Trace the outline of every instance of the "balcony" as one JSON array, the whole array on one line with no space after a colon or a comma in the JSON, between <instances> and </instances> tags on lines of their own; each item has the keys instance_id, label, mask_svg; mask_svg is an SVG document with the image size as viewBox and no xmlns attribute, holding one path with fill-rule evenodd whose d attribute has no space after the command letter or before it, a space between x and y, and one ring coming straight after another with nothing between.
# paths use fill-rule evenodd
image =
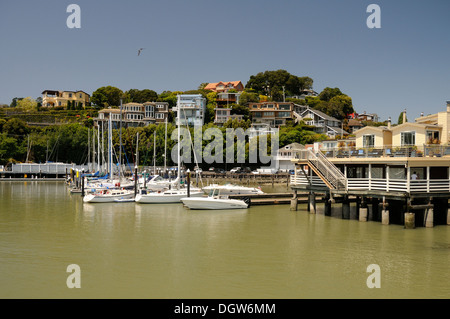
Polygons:
<instances>
[{"instance_id":1,"label":"balcony","mask_svg":"<svg viewBox=\"0 0 450 319\"><path fill-rule=\"evenodd\" d=\"M323 149L321 150L324 155L329 158L368 158L391 157L440 157L450 155L450 146L436 145L410 146L395 146L390 145L382 147L365 147L361 148L351 147L341 147L329 149Z\"/></svg>"}]
</instances>

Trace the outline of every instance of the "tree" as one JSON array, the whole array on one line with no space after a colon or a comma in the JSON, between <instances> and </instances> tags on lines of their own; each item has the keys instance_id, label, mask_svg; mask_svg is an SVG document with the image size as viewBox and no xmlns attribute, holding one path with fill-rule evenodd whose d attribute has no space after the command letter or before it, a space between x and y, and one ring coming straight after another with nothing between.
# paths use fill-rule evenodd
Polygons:
<instances>
[{"instance_id":1,"label":"tree","mask_svg":"<svg viewBox=\"0 0 450 319\"><path fill-rule=\"evenodd\" d=\"M283 86L284 88L285 95L297 95L306 89L311 89L314 81L309 77L299 77L291 74L285 70L279 70L275 71L269 71L261 72L255 75L252 75L246 85L246 88L253 88L257 93L270 96L273 100L280 101L283 97Z\"/></svg>"},{"instance_id":2,"label":"tree","mask_svg":"<svg viewBox=\"0 0 450 319\"><path fill-rule=\"evenodd\" d=\"M333 88L327 87L323 89L323 90L318 96L320 100L328 102L329 101L334 97L339 95L343 95L343 94L339 88Z\"/></svg>"},{"instance_id":3,"label":"tree","mask_svg":"<svg viewBox=\"0 0 450 319\"><path fill-rule=\"evenodd\" d=\"M20 108L24 109L26 112L35 111L37 110L37 102L33 99L30 97L26 97L28 98L24 98L18 101L17 102L17 107Z\"/></svg>"},{"instance_id":4,"label":"tree","mask_svg":"<svg viewBox=\"0 0 450 319\"><path fill-rule=\"evenodd\" d=\"M127 99L127 102L141 103L157 101L158 97L158 95L155 91L148 89L141 90L135 89L131 89L124 93Z\"/></svg>"},{"instance_id":5,"label":"tree","mask_svg":"<svg viewBox=\"0 0 450 319\"><path fill-rule=\"evenodd\" d=\"M91 102L95 105L97 109L106 107L111 106L120 106L120 99L124 97L123 91L116 87L110 86L105 86L107 87L102 87L93 92L91 99Z\"/></svg>"},{"instance_id":6,"label":"tree","mask_svg":"<svg viewBox=\"0 0 450 319\"><path fill-rule=\"evenodd\" d=\"M399 116L398 119L397 125L398 124L402 124L404 123L403 118L404 111L402 111ZM407 116L406 118L406 122L408 122Z\"/></svg>"},{"instance_id":7,"label":"tree","mask_svg":"<svg viewBox=\"0 0 450 319\"><path fill-rule=\"evenodd\" d=\"M3 132L7 133L8 135L17 136L23 136L27 135L30 131L28 127L24 121L20 119L16 118L10 118L7 122L3 124Z\"/></svg>"},{"instance_id":8,"label":"tree","mask_svg":"<svg viewBox=\"0 0 450 319\"><path fill-rule=\"evenodd\" d=\"M24 98L20 98L16 97L12 99L12 103L11 101L10 107L15 107L17 106L17 102L23 99Z\"/></svg>"},{"instance_id":9,"label":"tree","mask_svg":"<svg viewBox=\"0 0 450 319\"><path fill-rule=\"evenodd\" d=\"M258 93L245 90L246 91L242 92L239 98L239 104L245 106L246 106L251 102L259 102L259 97Z\"/></svg>"},{"instance_id":10,"label":"tree","mask_svg":"<svg viewBox=\"0 0 450 319\"><path fill-rule=\"evenodd\" d=\"M345 95L337 95L339 96L334 96L328 103L328 110L327 114L331 116L341 120L346 119L348 114L354 113L353 105L352 104L352 100L349 96Z\"/></svg>"}]
</instances>

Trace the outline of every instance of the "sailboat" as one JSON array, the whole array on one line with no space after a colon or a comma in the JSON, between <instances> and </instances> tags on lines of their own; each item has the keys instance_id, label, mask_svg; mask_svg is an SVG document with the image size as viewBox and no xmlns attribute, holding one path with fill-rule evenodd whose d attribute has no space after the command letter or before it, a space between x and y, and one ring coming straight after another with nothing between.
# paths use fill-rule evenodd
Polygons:
<instances>
[{"instance_id":1,"label":"sailboat","mask_svg":"<svg viewBox=\"0 0 450 319\"><path fill-rule=\"evenodd\" d=\"M174 190L170 185L169 189L153 191L146 189L141 189L135 198L135 202L140 203L156 204L157 203L180 203L182 198L188 197L202 197L205 193L199 188L194 188L187 185L180 189L181 173L180 140L180 115L178 114L177 126L178 142L178 161L177 178L176 187ZM178 110L181 109L179 105ZM189 188L189 193L188 190L188 186Z\"/></svg>"},{"instance_id":2,"label":"sailboat","mask_svg":"<svg viewBox=\"0 0 450 319\"><path fill-rule=\"evenodd\" d=\"M119 180L114 182L113 165L113 158L112 135L112 126L111 117L109 118L108 137L109 148L108 153L108 164L109 176L113 184L117 188L109 189L110 188L104 189L102 186L101 189L92 188L90 189L95 189L93 193L87 195L83 198L83 202L91 203L110 202L114 202L117 200L129 199L134 197L134 191L120 187L120 167L119 170ZM88 190L93 185L87 185Z\"/></svg>"}]
</instances>

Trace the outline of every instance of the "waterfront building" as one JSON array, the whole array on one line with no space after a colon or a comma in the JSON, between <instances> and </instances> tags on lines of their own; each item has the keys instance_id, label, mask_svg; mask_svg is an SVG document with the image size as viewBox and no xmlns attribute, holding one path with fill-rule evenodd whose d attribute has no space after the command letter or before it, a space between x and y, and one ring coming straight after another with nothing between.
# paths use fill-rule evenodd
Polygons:
<instances>
[{"instance_id":1,"label":"waterfront building","mask_svg":"<svg viewBox=\"0 0 450 319\"><path fill-rule=\"evenodd\" d=\"M226 122L231 119L232 120L236 119L240 121L243 119L243 115L236 114L232 115L231 114L231 108L220 107L216 107L218 108L215 108L215 116L214 123L217 124L222 125Z\"/></svg>"},{"instance_id":2,"label":"waterfront building","mask_svg":"<svg viewBox=\"0 0 450 319\"><path fill-rule=\"evenodd\" d=\"M294 108L294 102L279 102L265 101L267 102L253 103L249 103L249 109L252 119L252 123L259 124L267 124L272 127L278 127L281 125L285 125L287 120L294 120L294 116L293 112Z\"/></svg>"},{"instance_id":3,"label":"waterfront building","mask_svg":"<svg viewBox=\"0 0 450 319\"><path fill-rule=\"evenodd\" d=\"M333 139L339 136L340 137L347 135L350 135L345 131L341 127L342 123L341 121L318 110L314 109L308 107L307 109L300 114L302 118L306 124L314 127L314 131L320 134L324 134Z\"/></svg>"},{"instance_id":4,"label":"waterfront building","mask_svg":"<svg viewBox=\"0 0 450 319\"><path fill-rule=\"evenodd\" d=\"M308 191L313 198L315 193L324 193L328 203L338 198L343 204L343 216L348 216L348 196L356 197L363 219L367 220L369 211L374 219L381 219L384 215L388 216L384 222L389 223L389 214L397 214L393 216L406 224L412 218L416 218L407 227L422 226L432 227L435 222L442 223L450 221L450 210L447 211L450 194L450 146L443 133L445 127L450 127L450 103L447 102L447 111L420 118L414 123L405 122L401 125L380 127L366 127L356 131L355 144L341 145L333 149L306 149L297 153L298 158L293 161L296 166L295 173L291 180L291 187L296 191ZM368 202L372 205L368 212L367 208ZM434 221L433 211L436 215ZM309 203L314 204L314 199Z\"/></svg>"},{"instance_id":5,"label":"waterfront building","mask_svg":"<svg viewBox=\"0 0 450 319\"><path fill-rule=\"evenodd\" d=\"M122 127L130 127L145 126L151 124L164 123L168 118L168 108L169 104L166 102L152 102L138 103L130 102L122 106L122 111L118 108L109 108L103 109L98 112L98 117L94 119L94 125L97 126L99 122L108 122L111 116L112 126L119 129L121 120L122 120Z\"/></svg>"},{"instance_id":6,"label":"waterfront building","mask_svg":"<svg viewBox=\"0 0 450 319\"><path fill-rule=\"evenodd\" d=\"M176 115L175 121L181 125L199 126L203 126L204 122L204 118L206 106L206 99L200 94L181 94L177 96L177 105L173 109Z\"/></svg>"},{"instance_id":7,"label":"waterfront building","mask_svg":"<svg viewBox=\"0 0 450 319\"><path fill-rule=\"evenodd\" d=\"M291 161L297 157L298 157L297 153L305 149L304 145L297 143L291 143L279 149L278 150L276 155L274 159L277 171L282 172L287 172L294 169L296 165Z\"/></svg>"},{"instance_id":8,"label":"waterfront building","mask_svg":"<svg viewBox=\"0 0 450 319\"><path fill-rule=\"evenodd\" d=\"M90 95L85 92L80 90L76 91L65 91L47 90L42 91L42 107L52 108L55 107L67 107L69 101L76 104L73 105L84 107L89 105L90 101Z\"/></svg>"}]
</instances>

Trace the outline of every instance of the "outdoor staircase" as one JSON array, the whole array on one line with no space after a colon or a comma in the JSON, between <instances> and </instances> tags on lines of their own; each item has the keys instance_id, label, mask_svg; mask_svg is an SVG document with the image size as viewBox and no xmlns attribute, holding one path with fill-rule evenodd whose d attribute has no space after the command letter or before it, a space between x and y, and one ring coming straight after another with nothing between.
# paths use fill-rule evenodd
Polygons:
<instances>
[{"instance_id":1,"label":"outdoor staircase","mask_svg":"<svg viewBox=\"0 0 450 319\"><path fill-rule=\"evenodd\" d=\"M346 190L347 186L347 180L343 173L320 152L316 153L312 149L307 149L302 151L300 156L312 170L316 173L327 186L328 188L338 190Z\"/></svg>"},{"instance_id":2,"label":"outdoor staircase","mask_svg":"<svg viewBox=\"0 0 450 319\"><path fill-rule=\"evenodd\" d=\"M297 112L293 111L293 114L295 118L295 121L293 122L297 123L301 121L303 119Z\"/></svg>"}]
</instances>

